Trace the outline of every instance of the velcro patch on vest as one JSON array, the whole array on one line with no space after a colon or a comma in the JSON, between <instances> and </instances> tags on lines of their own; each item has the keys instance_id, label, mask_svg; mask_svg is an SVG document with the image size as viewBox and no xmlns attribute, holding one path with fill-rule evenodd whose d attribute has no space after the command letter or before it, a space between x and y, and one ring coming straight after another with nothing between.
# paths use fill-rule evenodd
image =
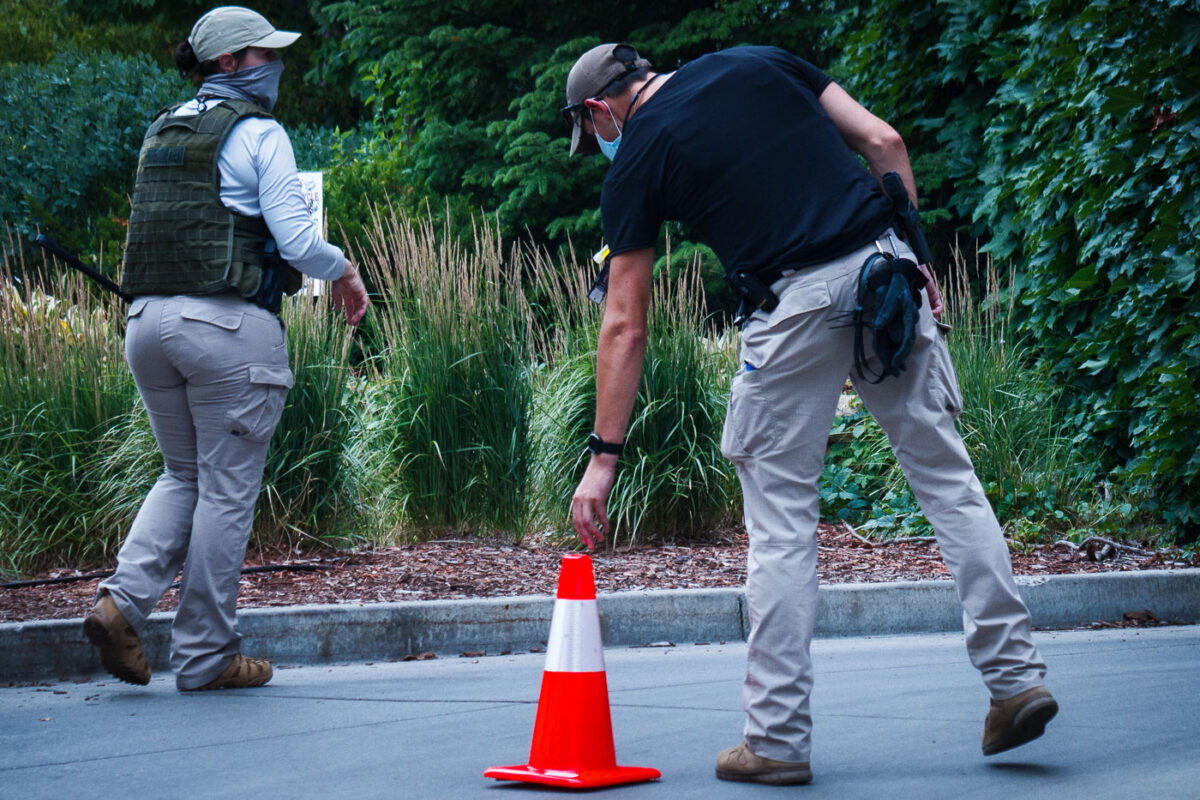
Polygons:
<instances>
[{"instance_id":1,"label":"velcro patch on vest","mask_svg":"<svg viewBox=\"0 0 1200 800\"><path fill-rule=\"evenodd\" d=\"M187 146L170 146L168 147L150 147L145 150L142 163L143 167L173 167L184 166Z\"/></svg>"}]
</instances>

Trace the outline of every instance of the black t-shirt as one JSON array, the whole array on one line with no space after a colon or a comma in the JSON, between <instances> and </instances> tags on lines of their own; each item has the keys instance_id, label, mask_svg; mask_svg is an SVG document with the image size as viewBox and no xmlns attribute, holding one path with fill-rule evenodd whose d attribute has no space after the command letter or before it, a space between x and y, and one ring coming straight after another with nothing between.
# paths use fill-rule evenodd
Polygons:
<instances>
[{"instance_id":1,"label":"black t-shirt","mask_svg":"<svg viewBox=\"0 0 1200 800\"><path fill-rule=\"evenodd\" d=\"M653 247L664 219L678 220L692 227L701 240L713 249L727 270L785 268L822 263L866 244L891 224L891 202L847 145L817 99L831 81L821 70L783 50L758 46L730 49L703 56L683 66L630 118L602 189L603 231L613 254Z\"/></svg>"}]
</instances>

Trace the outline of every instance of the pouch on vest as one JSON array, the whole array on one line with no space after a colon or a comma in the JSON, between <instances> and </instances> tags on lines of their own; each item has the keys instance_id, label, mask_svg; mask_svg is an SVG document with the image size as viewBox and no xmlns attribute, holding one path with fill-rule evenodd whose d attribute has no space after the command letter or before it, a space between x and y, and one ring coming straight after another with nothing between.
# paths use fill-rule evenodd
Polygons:
<instances>
[{"instance_id":1,"label":"pouch on vest","mask_svg":"<svg viewBox=\"0 0 1200 800\"><path fill-rule=\"evenodd\" d=\"M859 275L856 310L853 315L855 334L854 366L859 376L868 380L863 329L871 329L874 353L881 363L881 372L871 383L878 383L888 376L899 376L915 343L922 291L928 280L913 261L882 252L873 254L865 261Z\"/></svg>"}]
</instances>

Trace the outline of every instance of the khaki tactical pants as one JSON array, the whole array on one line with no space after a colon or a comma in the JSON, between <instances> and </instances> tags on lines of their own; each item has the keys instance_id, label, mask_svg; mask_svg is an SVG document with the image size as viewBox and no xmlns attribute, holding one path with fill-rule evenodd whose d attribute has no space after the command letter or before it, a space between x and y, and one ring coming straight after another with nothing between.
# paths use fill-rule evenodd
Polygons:
<instances>
[{"instance_id":1,"label":"khaki tactical pants","mask_svg":"<svg viewBox=\"0 0 1200 800\"><path fill-rule=\"evenodd\" d=\"M747 597L751 628L743 698L747 716L745 739L755 754L780 761L809 761L811 751L809 698L813 682L810 648L817 602L817 561L818 483L838 399L848 375L867 409L879 421L937 539L961 601L968 654L994 698L1003 699L1043 683L1045 667L1031 638L1030 616L1014 585L1008 548L954 424L963 402L942 333L923 299L916 343L903 373L873 385L851 374L854 336L843 315L855 307L859 269L876 247L875 243L845 257L783 277L772 286L781 301L771 314L755 313L742 331L742 367L733 381L722 443L723 454L735 464L743 491L749 542ZM905 243L886 233L877 245L903 257L914 258ZM871 356L870 365L878 375L880 362Z\"/></svg>"},{"instance_id":2,"label":"khaki tactical pants","mask_svg":"<svg viewBox=\"0 0 1200 800\"><path fill-rule=\"evenodd\" d=\"M130 307L125 352L164 461L164 471L147 496L120 551L116 573L102 584L132 627L140 634L152 609L183 567L178 609L172 629L171 662L179 689L194 689L214 679L239 651L240 637L236 629L236 601L240 575L269 444L292 383L283 325L276 316L234 295L140 297Z\"/></svg>"}]
</instances>

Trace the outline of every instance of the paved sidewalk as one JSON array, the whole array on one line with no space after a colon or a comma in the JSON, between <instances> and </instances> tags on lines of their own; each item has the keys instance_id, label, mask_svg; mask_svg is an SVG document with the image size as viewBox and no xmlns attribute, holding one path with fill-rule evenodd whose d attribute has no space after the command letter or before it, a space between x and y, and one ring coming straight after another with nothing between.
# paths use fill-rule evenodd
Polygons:
<instances>
[{"instance_id":1,"label":"paved sidewalk","mask_svg":"<svg viewBox=\"0 0 1200 800\"><path fill-rule=\"evenodd\" d=\"M1097 800L1197 797L1200 783L1200 627L1036 633L1062 710L1041 740L989 760L980 755L979 742L988 696L967 660L961 634L816 640L816 659L814 784L786 789L718 782L712 775L714 754L741 737L740 682L746 651L745 643L605 650L618 762L660 768L659 782L601 790L597 796L617 798L757 798L789 796L848 799ZM279 670L270 686L255 690L179 694L169 674L157 674L148 687L131 687L108 680L0 690L0 795L15 798L153 797L158 798L484 798L564 796L562 792L484 779L487 766L523 762L528 753L544 656L526 655Z\"/></svg>"}]
</instances>

